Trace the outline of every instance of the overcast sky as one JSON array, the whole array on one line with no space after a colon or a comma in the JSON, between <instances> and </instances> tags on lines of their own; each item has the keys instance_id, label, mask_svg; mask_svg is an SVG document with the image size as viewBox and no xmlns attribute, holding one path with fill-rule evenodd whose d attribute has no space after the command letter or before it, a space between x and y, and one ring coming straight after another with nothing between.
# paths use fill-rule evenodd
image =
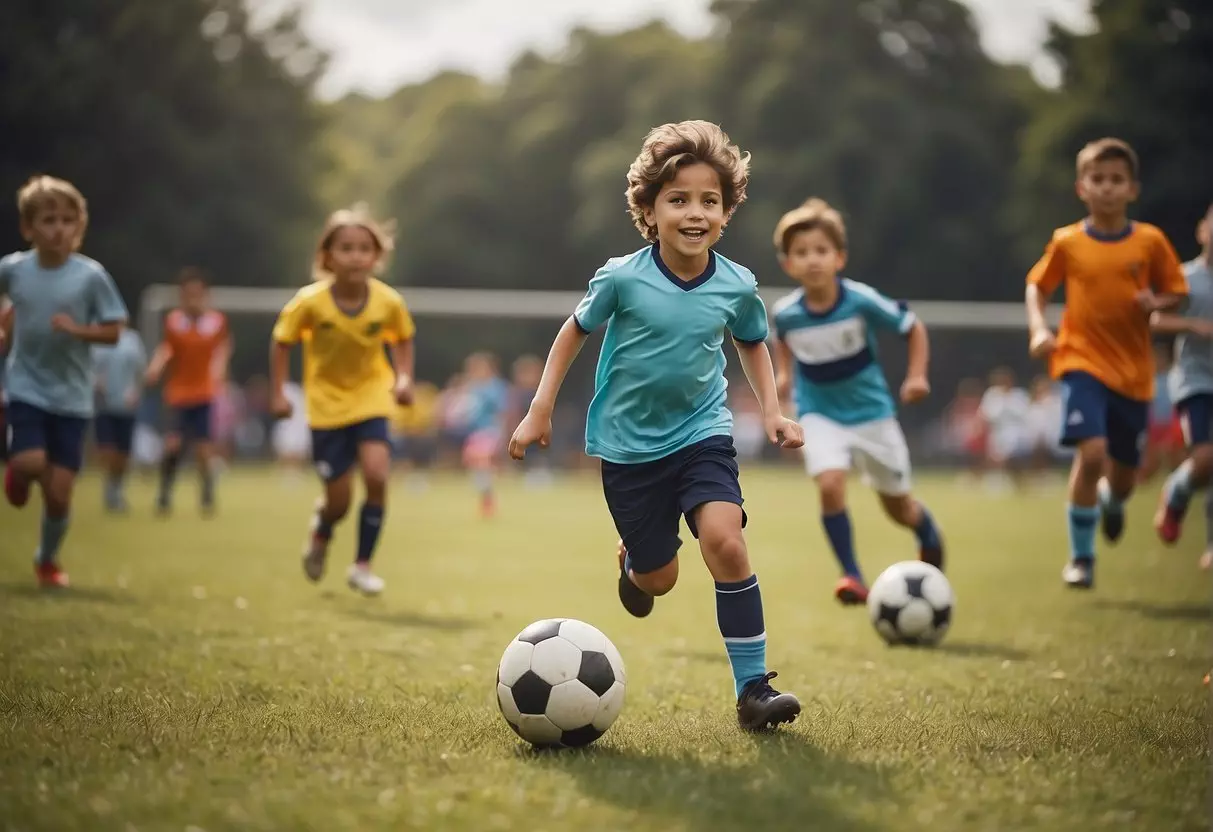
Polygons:
<instances>
[{"instance_id":1,"label":"overcast sky","mask_svg":"<svg viewBox=\"0 0 1213 832\"><path fill-rule=\"evenodd\" d=\"M403 83L422 80L443 69L461 69L491 79L501 78L515 57L528 48L550 53L560 50L570 29L580 25L608 31L622 30L661 17L689 37L706 34L712 25L708 0L441 0L248 0L256 14L271 14L292 4L305 8L305 28L313 40L331 53L330 69L319 90L324 97L335 97L353 89L373 94L387 93ZM998 60L1028 63L1044 84L1055 78L1055 69L1039 53L1049 18L1076 29L1090 28L1089 0L961 0L973 9L987 51Z\"/></svg>"}]
</instances>

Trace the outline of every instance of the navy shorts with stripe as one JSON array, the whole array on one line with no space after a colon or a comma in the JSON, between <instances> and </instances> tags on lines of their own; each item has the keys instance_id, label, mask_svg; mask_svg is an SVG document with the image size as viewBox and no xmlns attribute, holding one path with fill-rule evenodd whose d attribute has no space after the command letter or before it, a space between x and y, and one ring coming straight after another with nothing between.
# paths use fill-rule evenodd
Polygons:
<instances>
[{"instance_id":1,"label":"navy shorts with stripe","mask_svg":"<svg viewBox=\"0 0 1213 832\"><path fill-rule=\"evenodd\" d=\"M327 482L340 478L350 470L357 460L359 446L367 442L381 442L390 446L387 418L373 418L361 422L336 428L311 430L313 463L320 477Z\"/></svg>"},{"instance_id":2,"label":"navy shorts with stripe","mask_svg":"<svg viewBox=\"0 0 1213 832\"><path fill-rule=\"evenodd\" d=\"M212 405L211 401L199 404L182 407L170 408L168 420L168 433L180 436L184 444L193 441L209 442L212 437L211 425Z\"/></svg>"},{"instance_id":3,"label":"navy shorts with stripe","mask_svg":"<svg viewBox=\"0 0 1213 832\"><path fill-rule=\"evenodd\" d=\"M1191 448L1197 445L1213 442L1213 394L1206 393L1193 395L1179 402L1176 406L1187 447Z\"/></svg>"},{"instance_id":4,"label":"navy shorts with stripe","mask_svg":"<svg viewBox=\"0 0 1213 832\"><path fill-rule=\"evenodd\" d=\"M9 402L6 409L7 429L7 450L10 458L29 451L45 451L48 464L75 472L81 470L88 419L79 417L57 414L23 402L14 400Z\"/></svg>"},{"instance_id":5,"label":"navy shorts with stripe","mask_svg":"<svg viewBox=\"0 0 1213 832\"><path fill-rule=\"evenodd\" d=\"M1079 371L1064 373L1061 380L1063 422L1061 440L1062 446L1073 447L1091 438L1103 438L1107 440L1108 454L1114 461L1128 467L1136 468L1139 464L1149 422L1149 402L1132 399L1112 390L1092 375Z\"/></svg>"},{"instance_id":6,"label":"navy shorts with stripe","mask_svg":"<svg viewBox=\"0 0 1213 832\"><path fill-rule=\"evenodd\" d=\"M684 517L693 536L699 538L692 512L700 505L711 502L743 503L735 448L731 436L708 437L655 461L627 464L603 461L601 467L604 495L615 526L627 549L632 569L638 574L651 573L669 564L680 549L679 520ZM747 519L743 511L743 527Z\"/></svg>"},{"instance_id":7,"label":"navy shorts with stripe","mask_svg":"<svg viewBox=\"0 0 1213 832\"><path fill-rule=\"evenodd\" d=\"M98 447L113 449L124 455L129 455L132 449L134 432L136 421L133 415L117 413L98 413L94 420L94 433L95 441Z\"/></svg>"}]
</instances>

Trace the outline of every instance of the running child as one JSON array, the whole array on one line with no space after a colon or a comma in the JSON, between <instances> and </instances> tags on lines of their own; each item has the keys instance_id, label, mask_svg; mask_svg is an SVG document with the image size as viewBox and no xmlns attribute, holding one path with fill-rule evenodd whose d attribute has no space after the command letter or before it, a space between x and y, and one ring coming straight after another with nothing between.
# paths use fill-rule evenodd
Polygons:
<instances>
[{"instance_id":1,"label":"running child","mask_svg":"<svg viewBox=\"0 0 1213 832\"><path fill-rule=\"evenodd\" d=\"M128 508L124 492L125 481L136 423L136 413L142 394L142 384L148 363L142 340L136 331L125 329L116 345L97 345L91 348L98 403L94 421L95 443L105 471L104 508L109 513L125 513Z\"/></svg>"},{"instance_id":2,"label":"running child","mask_svg":"<svg viewBox=\"0 0 1213 832\"><path fill-rule=\"evenodd\" d=\"M480 514L486 518L492 517L496 508L494 481L497 462L500 453L505 428L503 423L509 403L509 386L500 375L496 356L487 352L477 352L467 357L464 368L466 405L465 417L468 434L462 449L462 459L464 466L471 474L479 499Z\"/></svg>"},{"instance_id":3,"label":"running child","mask_svg":"<svg viewBox=\"0 0 1213 832\"><path fill-rule=\"evenodd\" d=\"M179 277L180 306L169 313L165 319L163 340L154 351L146 375L147 385L154 386L166 375L163 393L169 416L169 425L165 437L156 507L159 514L170 513L176 473L185 450L193 445L200 479L200 505L205 516L214 512L215 448L212 433L212 414L216 397L226 381L232 348L226 316L210 306L209 282L205 273L196 268L186 268Z\"/></svg>"},{"instance_id":4,"label":"running child","mask_svg":"<svg viewBox=\"0 0 1213 832\"><path fill-rule=\"evenodd\" d=\"M737 718L744 729L757 730L794 720L802 708L795 696L774 690L766 663L766 637L761 596L742 531L746 523L726 399L724 340L730 336L762 407L768 439L789 448L803 445L801 426L782 415L767 346L768 320L753 273L712 250L733 213L746 197L749 161L717 126L700 120L653 128L628 173L627 200L634 223L649 245L634 253L609 260L590 281L588 291L556 337L531 406L510 440L509 454L520 461L531 444L550 445L556 396L569 368L591 331L606 325L587 422L586 454L600 458L605 499L620 536L618 593L624 608L638 618L651 614L655 598L672 590L678 577L679 522L683 516L715 581L717 621L733 671Z\"/></svg>"},{"instance_id":5,"label":"running child","mask_svg":"<svg viewBox=\"0 0 1213 832\"><path fill-rule=\"evenodd\" d=\"M349 587L370 596L382 592L385 582L370 569L383 522L391 457L388 421L396 407L411 400L415 326L402 297L376 277L392 247L391 236L363 209L339 210L329 217L315 251L313 283L298 291L280 314L273 331L270 361L274 416L287 419L293 408L285 393L291 349L303 343L303 381L314 465L324 484L324 496L318 501L303 558L304 573L314 583L322 578L334 529L350 509L353 491L352 469L359 467L367 494L359 512L356 557L346 576ZM391 350L391 364L385 354L385 343Z\"/></svg>"},{"instance_id":6,"label":"running child","mask_svg":"<svg viewBox=\"0 0 1213 832\"><path fill-rule=\"evenodd\" d=\"M31 247L0 259L0 296L7 296L13 308L11 347L5 390L9 443L4 489L8 502L19 509L28 502L32 483L38 484L44 499L39 547L34 562L38 582L45 587L67 587L69 580L57 557L67 531L75 479L82 465L85 430L94 413L94 384L90 356L90 344L116 343L129 316L112 278L99 263L78 253L88 225L87 201L70 182L48 176L34 176L18 191L17 200L21 234Z\"/></svg>"},{"instance_id":7,"label":"running child","mask_svg":"<svg viewBox=\"0 0 1213 832\"><path fill-rule=\"evenodd\" d=\"M1049 357L1051 375L1060 381L1065 404L1062 443L1076 450L1071 470L1067 512L1071 553L1061 576L1068 586L1082 589L1094 586L1096 524L1110 543L1122 536L1125 522L1124 504L1134 487L1156 379L1149 321L1151 314L1176 307L1187 293L1187 283L1172 245L1158 227L1129 219L1126 212L1140 191L1137 153L1124 141L1107 137L1086 145L1077 155L1077 194L1089 211L1085 219L1056 230L1043 255L1027 276L1026 303L1030 354L1036 358ZM1050 296L1065 286L1065 309L1057 336L1051 331L1044 311Z\"/></svg>"},{"instance_id":8,"label":"running child","mask_svg":"<svg viewBox=\"0 0 1213 832\"><path fill-rule=\"evenodd\" d=\"M870 286L840 276L848 255L846 228L840 213L821 199L812 199L784 215L776 227L774 240L781 268L801 287L776 303L774 317L779 388L785 390L794 387L796 406L805 439L803 451L806 468L819 487L822 525L843 573L833 592L843 605L863 604L869 593L855 555L852 525L846 502L846 483L852 467L861 472L878 494L883 509L892 521L914 532L920 559L942 569L944 560L944 545L931 513L912 496L910 454L896 415L897 406L876 356L876 334L880 331L896 333L907 339L908 367L900 392L901 403L921 402L930 392L927 377L929 348L926 328L906 306L888 299Z\"/></svg>"}]
</instances>

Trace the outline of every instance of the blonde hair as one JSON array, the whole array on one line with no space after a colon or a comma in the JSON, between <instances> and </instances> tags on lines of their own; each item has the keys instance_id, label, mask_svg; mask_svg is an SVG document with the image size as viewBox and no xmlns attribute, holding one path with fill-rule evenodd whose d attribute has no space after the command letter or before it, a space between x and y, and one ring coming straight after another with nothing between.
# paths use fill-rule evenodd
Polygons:
<instances>
[{"instance_id":1,"label":"blonde hair","mask_svg":"<svg viewBox=\"0 0 1213 832\"><path fill-rule=\"evenodd\" d=\"M705 121L695 120L664 124L652 129L646 137L639 154L630 166L627 176L628 187L626 193L629 212L637 229L647 241L657 242L657 228L645 222L644 209L652 208L663 185L676 177L680 168L694 163L705 163L714 168L720 177L726 224L738 207L746 200L750 155L742 152L719 126Z\"/></svg>"},{"instance_id":2,"label":"blonde hair","mask_svg":"<svg viewBox=\"0 0 1213 832\"><path fill-rule=\"evenodd\" d=\"M17 203L20 220L24 224L31 224L39 212L62 203L68 204L77 214L80 220L80 227L75 246L78 247L82 242L89 220L87 202L78 189L71 183L66 180L47 175L33 175L17 192Z\"/></svg>"},{"instance_id":3,"label":"blonde hair","mask_svg":"<svg viewBox=\"0 0 1213 832\"><path fill-rule=\"evenodd\" d=\"M839 211L820 198L810 198L799 207L784 214L777 224L774 233L774 244L779 254L786 254L791 237L796 233L818 229L825 234L839 251L847 252L847 235L845 223Z\"/></svg>"},{"instance_id":4,"label":"blonde hair","mask_svg":"<svg viewBox=\"0 0 1213 832\"><path fill-rule=\"evenodd\" d=\"M374 270L376 274L380 273L394 247L395 221L376 221L365 203L359 203L347 209L340 209L329 215L316 246L313 263L312 276L313 282L332 278L333 274L328 267L328 255L335 233L344 228L353 227L364 228L372 237L380 254Z\"/></svg>"},{"instance_id":5,"label":"blonde hair","mask_svg":"<svg viewBox=\"0 0 1213 832\"><path fill-rule=\"evenodd\" d=\"M1078 153L1076 159L1076 170L1078 178L1082 177L1088 168L1099 162L1115 160L1121 160L1125 162L1129 170L1130 176L1136 182L1139 177L1139 159L1137 154L1130 144L1122 139L1111 137L1106 137L1088 143Z\"/></svg>"}]
</instances>

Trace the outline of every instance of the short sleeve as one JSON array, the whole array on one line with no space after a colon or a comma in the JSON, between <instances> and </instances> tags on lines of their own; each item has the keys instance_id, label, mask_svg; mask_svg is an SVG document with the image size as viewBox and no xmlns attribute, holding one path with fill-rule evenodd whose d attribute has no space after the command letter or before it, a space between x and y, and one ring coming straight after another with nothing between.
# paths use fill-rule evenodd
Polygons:
<instances>
[{"instance_id":1,"label":"short sleeve","mask_svg":"<svg viewBox=\"0 0 1213 832\"><path fill-rule=\"evenodd\" d=\"M1168 238L1160 231L1151 254L1151 286L1156 293L1186 296L1189 292L1188 283L1178 256Z\"/></svg>"},{"instance_id":2,"label":"short sleeve","mask_svg":"<svg viewBox=\"0 0 1213 832\"><path fill-rule=\"evenodd\" d=\"M273 330L272 337L274 341L287 345L297 344L303 337L306 331L310 329L310 307L302 291L294 296L280 312Z\"/></svg>"},{"instance_id":3,"label":"short sleeve","mask_svg":"<svg viewBox=\"0 0 1213 832\"><path fill-rule=\"evenodd\" d=\"M396 343L413 339L416 331L415 324L404 300L397 294L392 295L392 306L388 325L386 329L386 340L392 343Z\"/></svg>"},{"instance_id":4,"label":"short sleeve","mask_svg":"<svg viewBox=\"0 0 1213 832\"><path fill-rule=\"evenodd\" d=\"M93 292L91 308L92 322L105 324L126 322L129 316L127 309L115 284L110 275L103 269L99 269L96 273L92 284Z\"/></svg>"},{"instance_id":5,"label":"short sleeve","mask_svg":"<svg viewBox=\"0 0 1213 832\"><path fill-rule=\"evenodd\" d=\"M732 320L729 324L730 333L735 340L741 343L753 345L765 342L769 335L769 322L765 306L759 294L756 282L751 280L750 284L737 300Z\"/></svg>"},{"instance_id":6,"label":"short sleeve","mask_svg":"<svg viewBox=\"0 0 1213 832\"><path fill-rule=\"evenodd\" d=\"M608 263L597 271L595 275L590 281L586 293L575 309L573 316L575 323L583 333L588 334L606 323L617 309L618 299L612 264Z\"/></svg>"},{"instance_id":7,"label":"short sleeve","mask_svg":"<svg viewBox=\"0 0 1213 832\"><path fill-rule=\"evenodd\" d=\"M1065 278L1065 255L1061 245L1059 235L1055 233L1048 244L1044 253L1027 275L1027 284L1036 286L1046 293L1050 294L1056 291L1062 284Z\"/></svg>"},{"instance_id":8,"label":"short sleeve","mask_svg":"<svg viewBox=\"0 0 1213 832\"><path fill-rule=\"evenodd\" d=\"M866 321L878 330L896 332L902 335L908 334L917 321L916 317L904 302L897 302L868 286L850 287L861 300L861 313Z\"/></svg>"}]
</instances>

